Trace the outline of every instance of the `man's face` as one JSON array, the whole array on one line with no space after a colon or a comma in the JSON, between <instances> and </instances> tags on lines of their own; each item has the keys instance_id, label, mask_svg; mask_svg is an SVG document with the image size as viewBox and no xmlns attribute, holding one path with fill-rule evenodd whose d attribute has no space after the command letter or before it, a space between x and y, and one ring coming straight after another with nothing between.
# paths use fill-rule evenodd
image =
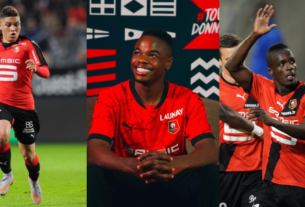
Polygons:
<instances>
[{"instance_id":1,"label":"man's face","mask_svg":"<svg viewBox=\"0 0 305 207\"><path fill-rule=\"evenodd\" d=\"M135 45L131 61L131 69L134 75L136 81L142 83L150 83L155 81L159 79L164 79L165 72L170 68L173 60L171 56L171 52L170 48L166 43L166 42L156 37L147 35L140 38Z\"/></svg>"},{"instance_id":2,"label":"man's face","mask_svg":"<svg viewBox=\"0 0 305 207\"><path fill-rule=\"evenodd\" d=\"M295 85L297 81L296 76L296 71L297 67L295 59L291 50L289 49L281 49L283 50L275 51L272 55L270 61L270 68L268 68L268 71L271 76L273 76L273 80L277 82L281 85L287 87Z\"/></svg>"},{"instance_id":3,"label":"man's face","mask_svg":"<svg viewBox=\"0 0 305 207\"><path fill-rule=\"evenodd\" d=\"M20 33L21 26L20 17L18 16L14 17L5 17L0 20L0 29L2 30L3 40L4 43L11 43L16 42Z\"/></svg>"},{"instance_id":4,"label":"man's face","mask_svg":"<svg viewBox=\"0 0 305 207\"><path fill-rule=\"evenodd\" d=\"M234 52L236 50L237 46L230 48L222 48L218 49L220 50L220 55L221 53L219 63L220 67L221 66L223 70L227 72L227 68L226 70L225 65L226 64L229 58Z\"/></svg>"}]
</instances>

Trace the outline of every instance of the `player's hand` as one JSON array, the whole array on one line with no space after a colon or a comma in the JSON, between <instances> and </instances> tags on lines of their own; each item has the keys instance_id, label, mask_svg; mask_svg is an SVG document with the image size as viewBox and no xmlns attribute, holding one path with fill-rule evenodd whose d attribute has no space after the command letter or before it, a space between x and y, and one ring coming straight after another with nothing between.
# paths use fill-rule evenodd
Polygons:
<instances>
[{"instance_id":1,"label":"player's hand","mask_svg":"<svg viewBox=\"0 0 305 207\"><path fill-rule=\"evenodd\" d=\"M276 121L275 119L271 118L267 112L264 109L260 108L250 108L248 113L247 114L249 120L254 121L260 121L266 125L269 126L273 126Z\"/></svg>"},{"instance_id":2,"label":"player's hand","mask_svg":"<svg viewBox=\"0 0 305 207\"><path fill-rule=\"evenodd\" d=\"M33 60L29 59L25 61L26 67L26 69L28 69L35 73L37 72L37 69L35 64Z\"/></svg>"},{"instance_id":3,"label":"player's hand","mask_svg":"<svg viewBox=\"0 0 305 207\"><path fill-rule=\"evenodd\" d=\"M157 182L167 182L169 178L170 179L174 179L174 175L171 173L175 171L175 169L168 164L173 160L173 157L165 154L165 149L158 152L148 152L143 154L142 156L138 157L138 160L142 162L141 164L137 166L137 170L142 170L143 172L140 176L140 178L144 179L147 184Z\"/></svg>"},{"instance_id":4,"label":"player's hand","mask_svg":"<svg viewBox=\"0 0 305 207\"><path fill-rule=\"evenodd\" d=\"M267 4L264 9L260 8L257 13L256 18L254 23L254 27L253 32L258 35L262 35L266 34L271 31L272 28L276 27L276 24L271 24L273 25L268 26L270 19L272 16L274 12L272 4L270 7L268 4Z\"/></svg>"}]
</instances>

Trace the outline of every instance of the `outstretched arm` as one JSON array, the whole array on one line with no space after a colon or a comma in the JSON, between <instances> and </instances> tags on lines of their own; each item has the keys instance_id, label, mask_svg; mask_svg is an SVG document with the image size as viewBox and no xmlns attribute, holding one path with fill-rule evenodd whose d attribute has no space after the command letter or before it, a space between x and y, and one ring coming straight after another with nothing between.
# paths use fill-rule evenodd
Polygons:
<instances>
[{"instance_id":1,"label":"outstretched arm","mask_svg":"<svg viewBox=\"0 0 305 207\"><path fill-rule=\"evenodd\" d=\"M229 106L222 103L219 103L219 114L220 120L221 120L233 127L240 129L246 130L246 131L254 133L263 139L263 129L260 127L255 125L250 121L246 119L237 112L232 108Z\"/></svg>"},{"instance_id":2,"label":"outstretched arm","mask_svg":"<svg viewBox=\"0 0 305 207\"><path fill-rule=\"evenodd\" d=\"M254 27L252 32L238 47L231 56L227 62L225 66L228 71L229 71L231 75L236 81L245 91L249 91L251 87L251 73L250 69L243 65L244 62L247 56L249 51L254 44L261 36L266 34L271 31L272 28L276 27L275 23L269 26L268 25L270 19L274 13L273 6L266 5L264 9L259 9L256 15L256 18L254 23Z\"/></svg>"}]
</instances>

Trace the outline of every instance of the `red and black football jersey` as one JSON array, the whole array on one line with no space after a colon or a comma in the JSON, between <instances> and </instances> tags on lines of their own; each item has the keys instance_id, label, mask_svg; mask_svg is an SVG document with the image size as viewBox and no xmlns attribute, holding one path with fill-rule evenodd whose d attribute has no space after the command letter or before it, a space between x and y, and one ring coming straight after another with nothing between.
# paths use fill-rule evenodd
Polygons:
<instances>
[{"instance_id":1,"label":"red and black football jersey","mask_svg":"<svg viewBox=\"0 0 305 207\"><path fill-rule=\"evenodd\" d=\"M224 122L221 120L219 120L219 129L220 135L219 139L220 153L220 162L219 167L220 171L233 172L239 172L256 171L262 169L262 147L263 141L258 137L252 133L247 132L241 129L237 129ZM229 83L223 77L221 72L220 74L220 83L219 81L220 89L220 94L219 98L220 102L225 104L229 106L235 110L244 117L246 118L246 113L248 112L247 108L256 108L260 105L250 96L238 85ZM262 122L256 122L255 124L262 127Z\"/></svg>"},{"instance_id":2,"label":"red and black football jersey","mask_svg":"<svg viewBox=\"0 0 305 207\"><path fill-rule=\"evenodd\" d=\"M271 126L264 125L264 139L263 162L263 178L277 184L295 186L305 188L305 141L303 140L297 139ZM276 87L274 82L262 76L253 73L252 86L250 91L250 95L259 102L261 108L262 108L273 118L281 122L289 124L303 124L303 119L305 116L305 86L303 82L298 82L297 88L292 92L280 94L276 91Z\"/></svg>"},{"instance_id":3,"label":"red and black football jersey","mask_svg":"<svg viewBox=\"0 0 305 207\"><path fill-rule=\"evenodd\" d=\"M95 104L92 123L92 127L89 133L88 139L96 138L105 140L113 144L111 149L115 154L125 157L136 157L148 151L156 151L166 149L166 154L177 155L187 154L185 144L185 139L190 140L193 145L202 139L207 138L214 138L208 121L203 103L199 96L188 89L168 82L164 82L165 86L160 102L157 106L144 105L136 91L134 85L134 80L129 80L111 88L101 92Z\"/></svg>"},{"instance_id":4,"label":"red and black football jersey","mask_svg":"<svg viewBox=\"0 0 305 207\"><path fill-rule=\"evenodd\" d=\"M26 68L25 61L31 59L35 62L37 70L37 74L42 77L47 78L49 75L49 70L47 64L41 51L37 44L32 41L24 36L19 36L18 40L14 43L2 43L2 36L0 36L0 79L0 102L8 105L27 110L33 110L35 109L31 83L33 72Z\"/></svg>"}]
</instances>

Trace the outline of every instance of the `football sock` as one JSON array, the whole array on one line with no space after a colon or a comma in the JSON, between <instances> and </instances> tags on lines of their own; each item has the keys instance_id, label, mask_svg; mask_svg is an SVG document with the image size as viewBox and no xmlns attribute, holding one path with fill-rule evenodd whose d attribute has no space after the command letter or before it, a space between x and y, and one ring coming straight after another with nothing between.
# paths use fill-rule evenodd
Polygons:
<instances>
[{"instance_id":1,"label":"football sock","mask_svg":"<svg viewBox=\"0 0 305 207\"><path fill-rule=\"evenodd\" d=\"M10 144L8 143L5 145L0 145L0 165L1 169L3 172L3 173L7 174L11 172L11 155Z\"/></svg>"},{"instance_id":2,"label":"football sock","mask_svg":"<svg viewBox=\"0 0 305 207\"><path fill-rule=\"evenodd\" d=\"M32 181L37 181L39 176L40 170L40 165L38 156L36 153L34 161L30 163L30 162L25 161L26 166L29 172L29 176Z\"/></svg>"}]
</instances>

